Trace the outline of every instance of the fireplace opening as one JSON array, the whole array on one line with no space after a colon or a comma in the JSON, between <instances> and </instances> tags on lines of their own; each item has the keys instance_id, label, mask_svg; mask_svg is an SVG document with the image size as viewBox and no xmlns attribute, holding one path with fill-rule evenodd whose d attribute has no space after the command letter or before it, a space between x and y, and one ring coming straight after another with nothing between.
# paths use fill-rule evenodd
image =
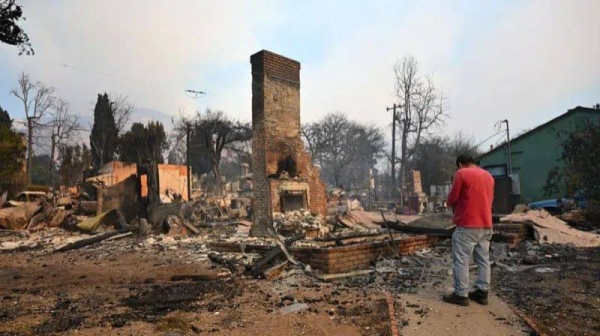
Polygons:
<instances>
[{"instance_id":1,"label":"fireplace opening","mask_svg":"<svg viewBox=\"0 0 600 336\"><path fill-rule=\"evenodd\" d=\"M294 177L298 176L297 162L294 159L290 154L286 157L278 161L278 167L277 174L278 176L282 174L283 172L287 172L288 177Z\"/></svg>"},{"instance_id":2,"label":"fireplace opening","mask_svg":"<svg viewBox=\"0 0 600 336\"><path fill-rule=\"evenodd\" d=\"M294 211L307 208L306 201L306 191L283 191L281 194L281 204L282 212L287 212Z\"/></svg>"}]
</instances>

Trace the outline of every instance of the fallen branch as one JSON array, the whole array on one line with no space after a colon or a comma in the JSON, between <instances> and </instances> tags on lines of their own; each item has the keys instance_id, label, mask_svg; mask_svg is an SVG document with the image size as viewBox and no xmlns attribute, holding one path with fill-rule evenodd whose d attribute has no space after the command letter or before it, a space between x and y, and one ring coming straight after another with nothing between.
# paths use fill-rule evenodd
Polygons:
<instances>
[{"instance_id":1,"label":"fallen branch","mask_svg":"<svg viewBox=\"0 0 600 336\"><path fill-rule=\"evenodd\" d=\"M121 234L117 231L113 231L102 234L97 235L90 238L83 239L70 243L59 248L54 251L57 252L65 252L71 250L77 249L94 244L100 242L109 238Z\"/></svg>"},{"instance_id":2,"label":"fallen branch","mask_svg":"<svg viewBox=\"0 0 600 336\"><path fill-rule=\"evenodd\" d=\"M128 232L120 234L119 234L108 238L104 240L107 241L116 240L120 239L133 235L133 232Z\"/></svg>"},{"instance_id":3,"label":"fallen branch","mask_svg":"<svg viewBox=\"0 0 600 336\"><path fill-rule=\"evenodd\" d=\"M285 255L288 261L296 266L298 263L289 252L286 247L285 245L276 234L269 229L268 231L275 240L276 243L280 248Z\"/></svg>"},{"instance_id":4,"label":"fallen branch","mask_svg":"<svg viewBox=\"0 0 600 336\"><path fill-rule=\"evenodd\" d=\"M383 219L384 224L388 233L390 237L391 245L393 245L393 248L388 242L388 246L397 257L400 258L400 255L398 251L398 247L396 246L394 238L391 232L387 223L387 221L385 218L384 211L382 210L380 210L381 215Z\"/></svg>"},{"instance_id":5,"label":"fallen branch","mask_svg":"<svg viewBox=\"0 0 600 336\"><path fill-rule=\"evenodd\" d=\"M254 263L250 268L251 273L255 276L261 276L262 272L267 266L267 265L283 252L280 246L281 245L277 245L272 248L261 258ZM287 239L282 245L287 246L291 245L295 241L303 239L305 236L303 233L298 235Z\"/></svg>"},{"instance_id":6,"label":"fallen branch","mask_svg":"<svg viewBox=\"0 0 600 336\"><path fill-rule=\"evenodd\" d=\"M130 233L131 229L121 212L118 210L114 209L101 215L96 219L99 223L110 211L115 211L116 217L116 222L115 226L117 229L117 231L108 232L70 243L55 250L55 252L65 252L71 250L77 249L97 243L115 236L120 236L119 238L125 237L127 233Z\"/></svg>"}]
</instances>

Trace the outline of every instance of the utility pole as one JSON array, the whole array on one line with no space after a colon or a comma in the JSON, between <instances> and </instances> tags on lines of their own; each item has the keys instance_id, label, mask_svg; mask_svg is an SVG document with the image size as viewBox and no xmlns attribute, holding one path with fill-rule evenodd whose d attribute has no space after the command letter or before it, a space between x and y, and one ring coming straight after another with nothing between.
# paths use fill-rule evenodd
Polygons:
<instances>
[{"instance_id":1,"label":"utility pole","mask_svg":"<svg viewBox=\"0 0 600 336\"><path fill-rule=\"evenodd\" d=\"M395 105L394 103L392 108L387 107L385 111L393 111L392 134L392 147L391 160L391 164L392 190L392 197L394 198L396 195L396 180L395 169L396 157L395 146L396 140L395 138L396 128L395 126L397 118L396 110L399 106Z\"/></svg>"},{"instance_id":2,"label":"utility pole","mask_svg":"<svg viewBox=\"0 0 600 336\"><path fill-rule=\"evenodd\" d=\"M187 179L187 183L188 201L191 201L191 179L190 158L190 123L186 121L186 163Z\"/></svg>"},{"instance_id":3,"label":"utility pole","mask_svg":"<svg viewBox=\"0 0 600 336\"><path fill-rule=\"evenodd\" d=\"M502 121L507 124L506 125L507 145L507 163L508 175L511 176L512 176L512 166L510 140L509 125L509 121L506 119Z\"/></svg>"},{"instance_id":4,"label":"utility pole","mask_svg":"<svg viewBox=\"0 0 600 336\"><path fill-rule=\"evenodd\" d=\"M369 173L368 190L368 207L371 208L372 201L371 198L371 194L373 178L373 168L369 169Z\"/></svg>"},{"instance_id":5,"label":"utility pole","mask_svg":"<svg viewBox=\"0 0 600 336\"><path fill-rule=\"evenodd\" d=\"M186 124L186 155L187 177L188 201L191 201L191 176L190 153L190 123L189 120ZM186 89L184 93L193 95L194 100L195 99L202 95L206 95L206 91L201 91L189 89Z\"/></svg>"},{"instance_id":6,"label":"utility pole","mask_svg":"<svg viewBox=\"0 0 600 336\"><path fill-rule=\"evenodd\" d=\"M506 124L506 139L507 161L507 167L506 172L508 176L512 176L512 160L510 142L509 122L506 118L505 120L501 120L496 122L495 126L495 130L498 132L497 134L502 132L501 126L503 122L504 123Z\"/></svg>"}]
</instances>

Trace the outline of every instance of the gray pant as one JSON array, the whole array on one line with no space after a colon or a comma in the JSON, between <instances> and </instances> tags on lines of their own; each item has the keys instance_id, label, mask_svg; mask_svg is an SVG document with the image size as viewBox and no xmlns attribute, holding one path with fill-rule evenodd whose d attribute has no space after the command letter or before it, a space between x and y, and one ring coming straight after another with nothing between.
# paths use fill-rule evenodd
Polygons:
<instances>
[{"instance_id":1,"label":"gray pant","mask_svg":"<svg viewBox=\"0 0 600 336\"><path fill-rule=\"evenodd\" d=\"M457 227L452 237L453 277L454 275L454 291L457 295L465 297L468 296L469 286L469 259L473 256L477 266L478 274L475 284L475 288L487 291L489 287L491 275L489 256L490 241L492 236L492 229L473 229Z\"/></svg>"}]
</instances>

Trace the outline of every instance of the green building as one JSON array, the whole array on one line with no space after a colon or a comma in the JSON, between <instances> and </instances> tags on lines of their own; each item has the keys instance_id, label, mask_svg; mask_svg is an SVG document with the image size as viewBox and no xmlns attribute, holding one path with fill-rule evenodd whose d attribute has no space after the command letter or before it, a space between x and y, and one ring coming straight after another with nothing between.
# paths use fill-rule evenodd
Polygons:
<instances>
[{"instance_id":1,"label":"green building","mask_svg":"<svg viewBox=\"0 0 600 336\"><path fill-rule=\"evenodd\" d=\"M507 167L507 148L506 144L501 145L478 157L477 161L480 166L488 171L495 177L497 186L495 198L502 197L506 199L512 199L504 206L512 208L509 204L516 202L533 202L546 199L569 196L565 190L553 195L545 195L543 190L549 172L554 168L561 165L561 139L565 134L584 126L588 121L596 122L600 121L600 106L596 105L595 108L576 107L557 117L515 138L510 140L511 152L511 161L513 181L508 180ZM505 190L499 192L498 187Z\"/></svg>"}]
</instances>

